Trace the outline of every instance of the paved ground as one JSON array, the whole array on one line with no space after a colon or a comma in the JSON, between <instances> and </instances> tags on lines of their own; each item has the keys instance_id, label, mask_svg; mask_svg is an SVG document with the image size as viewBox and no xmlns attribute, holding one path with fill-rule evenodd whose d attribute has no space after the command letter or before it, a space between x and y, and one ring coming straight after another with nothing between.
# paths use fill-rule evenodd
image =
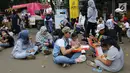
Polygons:
<instances>
[{"instance_id":1,"label":"paved ground","mask_svg":"<svg viewBox=\"0 0 130 73\"><path fill-rule=\"evenodd\" d=\"M2 50L4 51L0 52L0 73L95 73L97 72L93 72L91 67L87 66L86 63L72 65L72 66L67 68L63 68L53 63L52 59L52 55L48 56L43 56L45 55L40 54L36 56L36 60L18 60L12 59L10 56L10 54L12 50L10 47L10 49ZM119 72L117 73L129 73L130 69L130 52L129 48L130 46L130 42L127 41L129 40L125 38L124 40L124 44L122 45L121 45L124 51L125 55L125 64L123 69ZM31 29L31 36L32 34L34 39L34 36L36 32L37 31L33 29L32 31ZM101 73L110 73L105 71L104 71ZM44 69L42 66L43 64L45 67Z\"/></svg>"}]
</instances>

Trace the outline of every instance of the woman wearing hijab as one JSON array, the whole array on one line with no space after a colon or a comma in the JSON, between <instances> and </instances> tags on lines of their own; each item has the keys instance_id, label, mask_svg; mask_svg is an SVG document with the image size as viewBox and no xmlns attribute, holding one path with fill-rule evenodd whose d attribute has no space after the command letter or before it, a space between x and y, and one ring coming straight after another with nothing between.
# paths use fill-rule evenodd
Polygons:
<instances>
[{"instance_id":1,"label":"woman wearing hijab","mask_svg":"<svg viewBox=\"0 0 130 73\"><path fill-rule=\"evenodd\" d=\"M95 31L97 24L96 18L98 17L98 13L96 8L95 3L93 0L89 0L88 3L88 7L87 14L88 24L86 29L87 35L85 36L89 37L90 30L92 30L92 35L95 36L96 35Z\"/></svg>"},{"instance_id":2,"label":"woman wearing hijab","mask_svg":"<svg viewBox=\"0 0 130 73\"><path fill-rule=\"evenodd\" d=\"M30 39L29 38L29 31L27 30L22 30L19 34L18 39L16 43L12 52L12 56L17 59L26 59L24 58L31 59L35 59L35 56L34 56L38 49L38 48L39 47L35 46L34 45Z\"/></svg>"},{"instance_id":3,"label":"woman wearing hijab","mask_svg":"<svg viewBox=\"0 0 130 73\"><path fill-rule=\"evenodd\" d=\"M51 47L52 47L53 43L53 39L52 35L48 32L47 33L47 28L44 26L43 25L38 33L37 31L36 38L36 43L38 43L38 46L42 47L42 51L44 51L44 54L48 55L48 54L52 53L47 49Z\"/></svg>"}]
</instances>

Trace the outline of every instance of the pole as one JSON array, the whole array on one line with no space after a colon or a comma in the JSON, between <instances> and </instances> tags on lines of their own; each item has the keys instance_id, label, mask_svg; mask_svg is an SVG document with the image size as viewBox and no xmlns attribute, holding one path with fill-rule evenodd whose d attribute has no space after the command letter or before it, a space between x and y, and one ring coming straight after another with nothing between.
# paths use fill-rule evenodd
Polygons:
<instances>
[{"instance_id":1,"label":"pole","mask_svg":"<svg viewBox=\"0 0 130 73\"><path fill-rule=\"evenodd\" d=\"M112 13L115 17L115 0L112 0Z\"/></svg>"}]
</instances>

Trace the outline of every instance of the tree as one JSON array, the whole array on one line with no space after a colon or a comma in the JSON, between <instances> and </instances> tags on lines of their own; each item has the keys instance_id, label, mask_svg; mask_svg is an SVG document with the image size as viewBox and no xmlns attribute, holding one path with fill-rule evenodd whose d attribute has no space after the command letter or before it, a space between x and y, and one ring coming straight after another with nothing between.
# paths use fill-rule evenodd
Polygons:
<instances>
[{"instance_id":1,"label":"tree","mask_svg":"<svg viewBox=\"0 0 130 73\"><path fill-rule=\"evenodd\" d=\"M1 11L3 11L9 7L9 2L11 1L7 0L0 0L0 7Z\"/></svg>"}]
</instances>

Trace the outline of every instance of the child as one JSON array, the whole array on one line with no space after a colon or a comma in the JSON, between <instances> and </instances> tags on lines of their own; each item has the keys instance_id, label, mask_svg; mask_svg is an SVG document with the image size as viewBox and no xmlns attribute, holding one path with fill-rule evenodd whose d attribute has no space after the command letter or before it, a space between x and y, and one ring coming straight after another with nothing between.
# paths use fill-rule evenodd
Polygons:
<instances>
[{"instance_id":1,"label":"child","mask_svg":"<svg viewBox=\"0 0 130 73\"><path fill-rule=\"evenodd\" d=\"M73 33L71 37L72 38L71 45L72 47L77 46L77 48L80 47L80 43L78 39L78 35L75 33ZM85 56L86 52L85 50L81 50L81 55L78 57L81 58L82 62L86 61L86 54Z\"/></svg>"},{"instance_id":2,"label":"child","mask_svg":"<svg viewBox=\"0 0 130 73\"><path fill-rule=\"evenodd\" d=\"M74 46L79 45L80 47L80 42L79 42L77 33L72 33L71 38L72 38L71 45L72 46Z\"/></svg>"},{"instance_id":3,"label":"child","mask_svg":"<svg viewBox=\"0 0 130 73\"><path fill-rule=\"evenodd\" d=\"M13 37L9 35L9 33L5 30L1 30L1 36L0 43L0 47L5 48L13 47L14 45L14 41Z\"/></svg>"}]
</instances>

